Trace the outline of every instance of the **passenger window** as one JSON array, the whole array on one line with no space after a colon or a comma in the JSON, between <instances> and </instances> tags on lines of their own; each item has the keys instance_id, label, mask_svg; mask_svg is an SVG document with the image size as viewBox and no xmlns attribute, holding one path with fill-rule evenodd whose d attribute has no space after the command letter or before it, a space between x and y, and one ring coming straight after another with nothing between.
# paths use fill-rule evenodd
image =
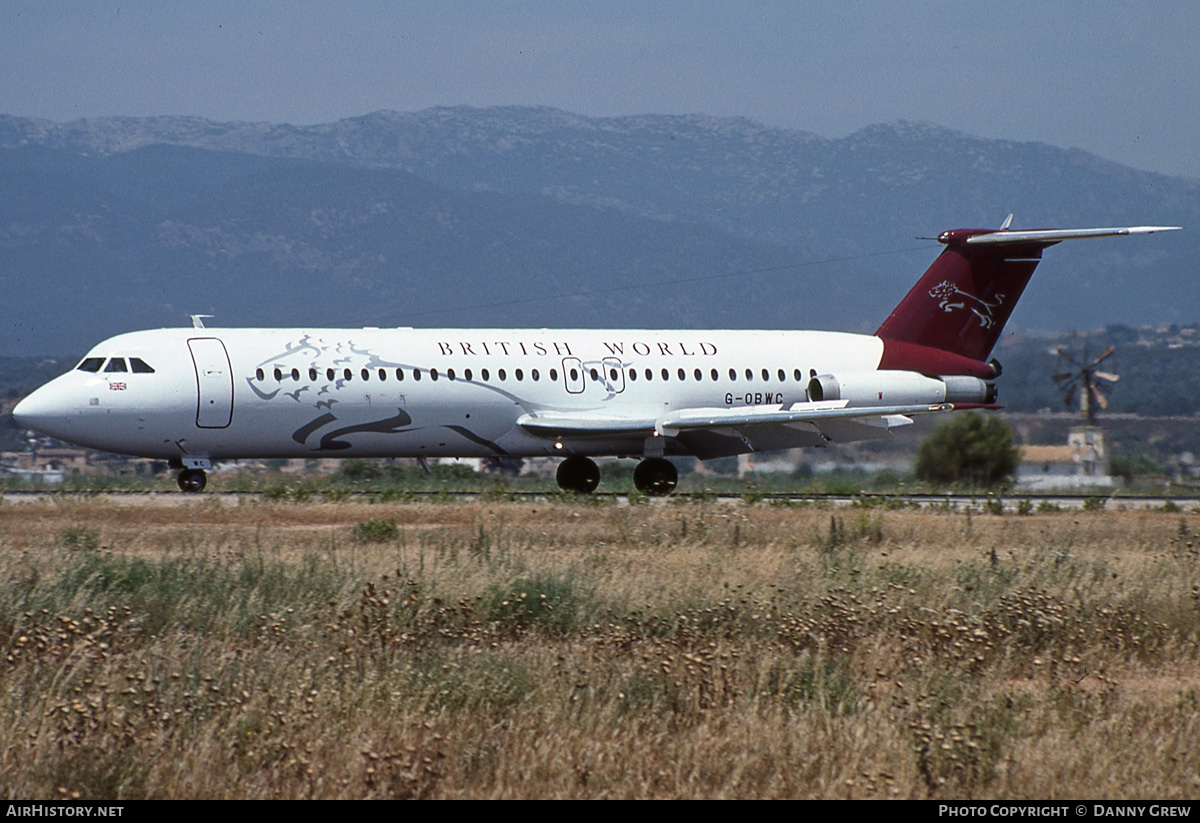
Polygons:
<instances>
[{"instance_id":1,"label":"passenger window","mask_svg":"<svg viewBox=\"0 0 1200 823\"><path fill-rule=\"evenodd\" d=\"M277 382L282 380L282 372L278 367L274 369L273 374L274 378Z\"/></svg>"},{"instance_id":2,"label":"passenger window","mask_svg":"<svg viewBox=\"0 0 1200 823\"><path fill-rule=\"evenodd\" d=\"M665 381L669 380L669 372L667 368L662 368L661 373L662 379Z\"/></svg>"},{"instance_id":3,"label":"passenger window","mask_svg":"<svg viewBox=\"0 0 1200 823\"><path fill-rule=\"evenodd\" d=\"M533 369L531 372L531 378L536 382L540 380L540 375L538 369Z\"/></svg>"},{"instance_id":4,"label":"passenger window","mask_svg":"<svg viewBox=\"0 0 1200 823\"><path fill-rule=\"evenodd\" d=\"M309 377L310 381L316 381L318 376L318 370L314 367L309 368Z\"/></svg>"},{"instance_id":5,"label":"passenger window","mask_svg":"<svg viewBox=\"0 0 1200 823\"><path fill-rule=\"evenodd\" d=\"M343 372L343 377L345 381L349 382L352 378L352 373L350 369L346 368Z\"/></svg>"},{"instance_id":6,"label":"passenger window","mask_svg":"<svg viewBox=\"0 0 1200 823\"><path fill-rule=\"evenodd\" d=\"M630 368L629 373L629 377L631 381L636 381L637 377L637 373L636 368Z\"/></svg>"},{"instance_id":7,"label":"passenger window","mask_svg":"<svg viewBox=\"0 0 1200 823\"><path fill-rule=\"evenodd\" d=\"M516 381L523 381L523 370L519 368L514 371Z\"/></svg>"},{"instance_id":8,"label":"passenger window","mask_svg":"<svg viewBox=\"0 0 1200 823\"><path fill-rule=\"evenodd\" d=\"M717 369L713 368L710 373L711 378L714 382L718 381L719 377L719 373L718 373Z\"/></svg>"},{"instance_id":9,"label":"passenger window","mask_svg":"<svg viewBox=\"0 0 1200 823\"><path fill-rule=\"evenodd\" d=\"M472 381L472 370L468 368L465 371L464 376L467 381Z\"/></svg>"},{"instance_id":10,"label":"passenger window","mask_svg":"<svg viewBox=\"0 0 1200 823\"><path fill-rule=\"evenodd\" d=\"M439 373L437 369L430 369L430 374L431 380L436 381L439 379Z\"/></svg>"},{"instance_id":11,"label":"passenger window","mask_svg":"<svg viewBox=\"0 0 1200 823\"><path fill-rule=\"evenodd\" d=\"M380 381L386 381L387 377L387 373L385 369L379 367L378 372L378 376Z\"/></svg>"},{"instance_id":12,"label":"passenger window","mask_svg":"<svg viewBox=\"0 0 1200 823\"><path fill-rule=\"evenodd\" d=\"M684 368L678 368L677 373L678 379L682 381L686 379L686 374Z\"/></svg>"},{"instance_id":13,"label":"passenger window","mask_svg":"<svg viewBox=\"0 0 1200 823\"><path fill-rule=\"evenodd\" d=\"M104 370L107 373L122 372L127 372L127 366L124 358L111 358Z\"/></svg>"},{"instance_id":14,"label":"passenger window","mask_svg":"<svg viewBox=\"0 0 1200 823\"><path fill-rule=\"evenodd\" d=\"M769 369L763 368L761 372L763 381L769 381L770 377L769 376Z\"/></svg>"},{"instance_id":15,"label":"passenger window","mask_svg":"<svg viewBox=\"0 0 1200 823\"><path fill-rule=\"evenodd\" d=\"M500 381L506 380L506 373L505 369L498 369L498 377Z\"/></svg>"},{"instance_id":16,"label":"passenger window","mask_svg":"<svg viewBox=\"0 0 1200 823\"><path fill-rule=\"evenodd\" d=\"M749 368L745 368L745 375L746 379L752 381L753 379L753 371Z\"/></svg>"},{"instance_id":17,"label":"passenger window","mask_svg":"<svg viewBox=\"0 0 1200 823\"><path fill-rule=\"evenodd\" d=\"M694 377L696 381L702 381L702 371L698 368L694 370Z\"/></svg>"},{"instance_id":18,"label":"passenger window","mask_svg":"<svg viewBox=\"0 0 1200 823\"><path fill-rule=\"evenodd\" d=\"M599 374L595 368L591 368L589 372L591 377L592 381L599 381Z\"/></svg>"},{"instance_id":19,"label":"passenger window","mask_svg":"<svg viewBox=\"0 0 1200 823\"><path fill-rule=\"evenodd\" d=\"M777 376L779 381L782 382L786 380L786 376L783 369L777 369Z\"/></svg>"},{"instance_id":20,"label":"passenger window","mask_svg":"<svg viewBox=\"0 0 1200 823\"><path fill-rule=\"evenodd\" d=\"M453 368L447 370L447 376L449 380L455 380L455 372Z\"/></svg>"},{"instance_id":21,"label":"passenger window","mask_svg":"<svg viewBox=\"0 0 1200 823\"><path fill-rule=\"evenodd\" d=\"M300 373L298 368L293 367L291 371L291 376L294 381L299 381L300 377Z\"/></svg>"},{"instance_id":22,"label":"passenger window","mask_svg":"<svg viewBox=\"0 0 1200 823\"><path fill-rule=\"evenodd\" d=\"M556 370L552 368L549 373L550 379L556 382L558 378Z\"/></svg>"},{"instance_id":23,"label":"passenger window","mask_svg":"<svg viewBox=\"0 0 1200 823\"><path fill-rule=\"evenodd\" d=\"M365 381L369 380L370 373L368 369L364 368L360 371L361 378Z\"/></svg>"},{"instance_id":24,"label":"passenger window","mask_svg":"<svg viewBox=\"0 0 1200 823\"><path fill-rule=\"evenodd\" d=\"M413 373L413 377L414 381L420 381L421 375L420 369L414 368Z\"/></svg>"},{"instance_id":25,"label":"passenger window","mask_svg":"<svg viewBox=\"0 0 1200 823\"><path fill-rule=\"evenodd\" d=\"M795 381L800 382L803 380L803 375L800 369L796 368L793 373Z\"/></svg>"},{"instance_id":26,"label":"passenger window","mask_svg":"<svg viewBox=\"0 0 1200 823\"><path fill-rule=\"evenodd\" d=\"M490 380L490 375L488 369L485 368L481 370L481 374L482 380L486 382Z\"/></svg>"},{"instance_id":27,"label":"passenger window","mask_svg":"<svg viewBox=\"0 0 1200 823\"><path fill-rule=\"evenodd\" d=\"M262 381L264 378L264 373L262 368L258 368L255 373L257 381Z\"/></svg>"},{"instance_id":28,"label":"passenger window","mask_svg":"<svg viewBox=\"0 0 1200 823\"><path fill-rule=\"evenodd\" d=\"M396 378L399 382L404 380L404 373L402 368L396 368L395 373Z\"/></svg>"},{"instance_id":29,"label":"passenger window","mask_svg":"<svg viewBox=\"0 0 1200 823\"><path fill-rule=\"evenodd\" d=\"M131 369L133 373L155 373L155 370L140 358L133 357L129 359Z\"/></svg>"},{"instance_id":30,"label":"passenger window","mask_svg":"<svg viewBox=\"0 0 1200 823\"><path fill-rule=\"evenodd\" d=\"M645 379L650 382L653 378L653 374L652 369L646 368L644 372Z\"/></svg>"},{"instance_id":31,"label":"passenger window","mask_svg":"<svg viewBox=\"0 0 1200 823\"><path fill-rule=\"evenodd\" d=\"M730 368L729 373L729 379L732 381L736 381L737 377L735 369Z\"/></svg>"},{"instance_id":32,"label":"passenger window","mask_svg":"<svg viewBox=\"0 0 1200 823\"><path fill-rule=\"evenodd\" d=\"M618 378L617 370L614 368L610 368L610 379L615 382Z\"/></svg>"},{"instance_id":33,"label":"passenger window","mask_svg":"<svg viewBox=\"0 0 1200 823\"><path fill-rule=\"evenodd\" d=\"M326 379L329 381L334 381L336 372L333 368L327 368L326 373Z\"/></svg>"},{"instance_id":34,"label":"passenger window","mask_svg":"<svg viewBox=\"0 0 1200 823\"><path fill-rule=\"evenodd\" d=\"M93 357L91 358L86 358L77 366L77 370L88 372L99 372L104 362L104 358Z\"/></svg>"},{"instance_id":35,"label":"passenger window","mask_svg":"<svg viewBox=\"0 0 1200 823\"><path fill-rule=\"evenodd\" d=\"M578 377L578 371L573 367L570 371L570 380L573 382L577 381Z\"/></svg>"}]
</instances>

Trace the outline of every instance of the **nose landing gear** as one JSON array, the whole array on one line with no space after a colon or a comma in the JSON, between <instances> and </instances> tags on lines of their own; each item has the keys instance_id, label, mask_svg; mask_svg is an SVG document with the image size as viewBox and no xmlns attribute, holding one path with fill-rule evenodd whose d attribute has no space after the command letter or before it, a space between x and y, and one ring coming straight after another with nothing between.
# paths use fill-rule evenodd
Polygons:
<instances>
[{"instance_id":1,"label":"nose landing gear","mask_svg":"<svg viewBox=\"0 0 1200 823\"><path fill-rule=\"evenodd\" d=\"M207 480L205 471L201 469L183 469L177 477L177 482L182 492L189 493L198 493L203 491L206 486Z\"/></svg>"},{"instance_id":2,"label":"nose landing gear","mask_svg":"<svg viewBox=\"0 0 1200 823\"><path fill-rule=\"evenodd\" d=\"M194 457L190 456L186 458L173 458L168 461L168 468L177 471L176 480L179 487L184 493L198 493L203 491L207 483L206 469L212 469L211 461L206 457Z\"/></svg>"}]
</instances>

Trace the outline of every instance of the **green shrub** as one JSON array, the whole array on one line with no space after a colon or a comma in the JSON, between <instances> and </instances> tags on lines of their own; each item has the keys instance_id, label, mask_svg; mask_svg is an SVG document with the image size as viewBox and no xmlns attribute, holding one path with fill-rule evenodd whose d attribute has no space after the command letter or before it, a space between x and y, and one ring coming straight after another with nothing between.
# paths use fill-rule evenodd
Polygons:
<instances>
[{"instance_id":1,"label":"green shrub","mask_svg":"<svg viewBox=\"0 0 1200 823\"><path fill-rule=\"evenodd\" d=\"M983 415L976 411L956 415L936 427L932 434L920 444L915 469L918 478L930 482L963 484L976 487L991 487L1010 480L1015 474L1020 461L1019 449L1014 445L1011 428L997 417Z\"/></svg>"},{"instance_id":2,"label":"green shrub","mask_svg":"<svg viewBox=\"0 0 1200 823\"><path fill-rule=\"evenodd\" d=\"M361 543L386 542L395 539L399 533L398 529L394 522L373 518L356 525L353 530L354 538Z\"/></svg>"},{"instance_id":3,"label":"green shrub","mask_svg":"<svg viewBox=\"0 0 1200 823\"><path fill-rule=\"evenodd\" d=\"M485 620L515 632L536 626L555 634L565 634L576 628L581 616L583 599L576 591L570 579L549 575L540 575L532 578L520 577L504 588L492 585L483 597L481 611Z\"/></svg>"},{"instance_id":4,"label":"green shrub","mask_svg":"<svg viewBox=\"0 0 1200 823\"><path fill-rule=\"evenodd\" d=\"M74 525L65 529L60 535L60 539L64 547L73 551L84 551L95 550L99 545L99 534L96 529L85 525Z\"/></svg>"},{"instance_id":5,"label":"green shrub","mask_svg":"<svg viewBox=\"0 0 1200 823\"><path fill-rule=\"evenodd\" d=\"M290 496L290 490L286 485L280 484L276 484L263 489L261 495L263 500L271 502L286 502Z\"/></svg>"}]
</instances>

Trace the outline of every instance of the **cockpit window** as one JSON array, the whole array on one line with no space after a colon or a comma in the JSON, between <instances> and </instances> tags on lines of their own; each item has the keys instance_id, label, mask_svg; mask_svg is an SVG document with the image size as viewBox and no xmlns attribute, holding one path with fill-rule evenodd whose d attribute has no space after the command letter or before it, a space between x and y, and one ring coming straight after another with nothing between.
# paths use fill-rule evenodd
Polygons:
<instances>
[{"instance_id":1,"label":"cockpit window","mask_svg":"<svg viewBox=\"0 0 1200 823\"><path fill-rule=\"evenodd\" d=\"M88 372L99 372L105 358L94 357L90 357L85 359L77 366L77 370Z\"/></svg>"},{"instance_id":2,"label":"cockpit window","mask_svg":"<svg viewBox=\"0 0 1200 823\"><path fill-rule=\"evenodd\" d=\"M132 372L135 373L156 373L153 368L140 358L132 357L129 360Z\"/></svg>"},{"instance_id":3,"label":"cockpit window","mask_svg":"<svg viewBox=\"0 0 1200 823\"><path fill-rule=\"evenodd\" d=\"M128 371L125 359L117 357L119 358L111 358L108 362L104 370L107 373L121 372L123 373Z\"/></svg>"}]
</instances>

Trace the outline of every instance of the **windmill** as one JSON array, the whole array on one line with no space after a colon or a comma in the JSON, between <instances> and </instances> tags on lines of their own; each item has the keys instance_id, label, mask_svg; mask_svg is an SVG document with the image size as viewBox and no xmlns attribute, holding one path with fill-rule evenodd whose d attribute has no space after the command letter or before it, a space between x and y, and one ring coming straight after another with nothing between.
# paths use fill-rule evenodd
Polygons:
<instances>
[{"instance_id":1,"label":"windmill","mask_svg":"<svg viewBox=\"0 0 1200 823\"><path fill-rule=\"evenodd\" d=\"M1069 364L1070 369L1051 376L1064 394L1064 402L1069 408L1075 395L1079 393L1080 411L1089 426L1096 426L1096 404L1102 409L1108 408L1108 399L1101 390L1100 382L1115 383L1119 378L1117 374L1098 370L1099 364L1114 353L1115 347L1111 344L1100 354L1094 358L1090 358L1087 336L1083 342L1081 355L1077 357L1072 355L1066 346L1059 346L1051 351Z\"/></svg>"}]
</instances>

